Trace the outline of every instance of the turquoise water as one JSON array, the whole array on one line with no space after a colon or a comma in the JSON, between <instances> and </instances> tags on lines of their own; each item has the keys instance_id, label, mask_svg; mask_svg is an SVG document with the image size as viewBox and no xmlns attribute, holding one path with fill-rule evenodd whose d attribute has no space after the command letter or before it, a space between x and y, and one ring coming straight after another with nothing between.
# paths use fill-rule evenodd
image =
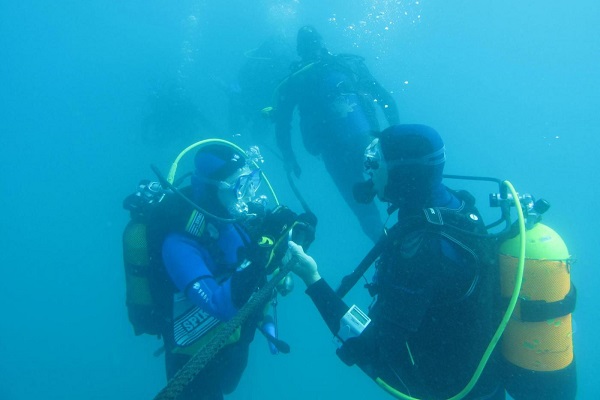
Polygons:
<instances>
[{"instance_id":1,"label":"turquoise water","mask_svg":"<svg viewBox=\"0 0 600 400\"><path fill-rule=\"evenodd\" d=\"M315 24L331 51L361 54L382 85L392 92L400 108L401 122L428 124L436 128L447 142L447 173L493 176L511 180L517 189L547 199L553 205L543 220L561 234L574 258L573 278L579 290L576 319L575 347L579 376L579 399L595 399L600 395L597 309L600 275L596 269L598 181L600 62L600 3L590 0L575 2L522 1L487 2L463 1L353 1L277 0L213 2L207 1L49 2L27 0L0 4L0 125L2 240L0 292L0 398L10 400L49 399L150 399L165 383L162 360L151 355L161 344L154 338L134 336L126 318L120 236L127 217L120 204L141 178L152 178L151 162L165 172L178 152L190 142L210 136L233 139L228 124L227 96L247 51L275 32L292 43L297 29L304 24ZM253 344L248 369L232 399L269 399L390 398L356 368L348 368L337 359L331 337L299 283L293 293L279 302L280 336L292 346L292 354L272 356L259 335ZM328 281L335 283L356 265L370 245L331 183L321 163L299 148L298 155L304 171L298 186L321 220L312 251ZM273 144L268 131L262 139L265 168L283 202L300 209L269 146ZM159 97L176 110L159 115L167 136L148 129L148 117L155 114ZM370 300L359 288L350 293L349 300L366 308ZM245 145L254 140L244 132L233 140ZM485 209L487 188L479 196L480 206ZM180 105L193 104L192 111Z\"/></svg>"}]
</instances>

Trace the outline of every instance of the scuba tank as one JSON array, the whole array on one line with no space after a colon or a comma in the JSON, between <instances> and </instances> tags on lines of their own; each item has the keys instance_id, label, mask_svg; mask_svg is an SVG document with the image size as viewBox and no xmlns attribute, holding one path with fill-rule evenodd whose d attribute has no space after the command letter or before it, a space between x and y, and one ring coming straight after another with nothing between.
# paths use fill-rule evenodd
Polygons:
<instances>
[{"instance_id":1,"label":"scuba tank","mask_svg":"<svg viewBox=\"0 0 600 400\"><path fill-rule=\"evenodd\" d=\"M126 197L123 202L123 207L130 212L130 220L124 229L122 238L126 293L126 302L129 320L133 327L135 335L149 334L154 335L160 335L166 318L170 303L170 298L174 290L167 277L162 264L160 244L166 232L165 220L180 222L181 216L177 218L168 211L165 203L172 203L172 200L158 182L151 182L143 179L139 184L136 192Z\"/></svg>"},{"instance_id":2,"label":"scuba tank","mask_svg":"<svg viewBox=\"0 0 600 400\"><path fill-rule=\"evenodd\" d=\"M154 303L151 292L148 277L150 266L150 257L148 253L148 248L146 230L146 224L132 220L127 225L123 233L123 257L125 270L126 288L126 303L128 311L128 317L133 326L135 335L140 335L144 333L153 334L159 334L158 327L156 326L152 308Z\"/></svg>"},{"instance_id":3,"label":"scuba tank","mask_svg":"<svg viewBox=\"0 0 600 400\"><path fill-rule=\"evenodd\" d=\"M506 391L516 399L574 399L576 392L576 370L573 349L573 332L571 314L575 307L575 289L570 280L570 257L565 243L555 231L542 223L536 222L526 233L525 267L523 274L523 280L516 307L503 335L501 349ZM514 288L517 259L517 239L513 237L503 242L499 250L499 261L502 297L506 299L510 296Z\"/></svg>"}]
</instances>

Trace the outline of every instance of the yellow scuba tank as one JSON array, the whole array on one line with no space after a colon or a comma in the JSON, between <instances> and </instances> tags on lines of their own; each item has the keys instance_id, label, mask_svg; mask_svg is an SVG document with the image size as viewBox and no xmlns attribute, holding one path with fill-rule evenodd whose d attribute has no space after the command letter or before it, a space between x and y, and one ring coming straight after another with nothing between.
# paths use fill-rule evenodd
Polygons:
<instances>
[{"instance_id":1,"label":"yellow scuba tank","mask_svg":"<svg viewBox=\"0 0 600 400\"><path fill-rule=\"evenodd\" d=\"M526 257L521 289L516 307L502 337L502 345L501 350L504 361L505 390L516 400L529 399L574 399L576 394L576 372L573 348L573 331L571 315L575 307L575 289L570 280L570 257L565 243L556 232L544 224L536 223L526 234ZM500 247L499 259L502 298L509 299L514 289L518 260L519 236L503 241Z\"/></svg>"},{"instance_id":2,"label":"yellow scuba tank","mask_svg":"<svg viewBox=\"0 0 600 400\"><path fill-rule=\"evenodd\" d=\"M503 384L507 392L516 400L575 400L577 390L576 367L573 349L573 328L571 315L575 308L576 292L570 278L571 260L565 243L555 231L539 222L541 216L550 205L542 199L536 203L531 195L519 195L510 182L481 177L468 177L457 175L444 175L445 178L491 181L500 183L500 193L490 193L490 207L502 207L502 218L487 227L498 226L503 219L508 225L497 237L506 237L514 227L518 227L518 233L503 241L498 248L500 282L502 299L506 303L502 319L473 376L464 389L448 400L457 400L466 397L476 383L499 341L501 345ZM409 395L400 392L379 378L375 381L398 399L417 400ZM519 219L513 224L510 217L510 208L514 203Z\"/></svg>"}]
</instances>

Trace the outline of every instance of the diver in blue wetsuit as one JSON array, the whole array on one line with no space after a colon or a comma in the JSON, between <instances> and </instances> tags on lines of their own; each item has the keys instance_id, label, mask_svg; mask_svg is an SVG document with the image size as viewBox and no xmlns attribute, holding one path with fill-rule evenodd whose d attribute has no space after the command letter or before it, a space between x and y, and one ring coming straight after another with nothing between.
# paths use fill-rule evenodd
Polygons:
<instances>
[{"instance_id":1,"label":"diver in blue wetsuit","mask_svg":"<svg viewBox=\"0 0 600 400\"><path fill-rule=\"evenodd\" d=\"M320 156L344 199L358 218L364 232L375 242L381 235L383 225L377 208L374 204L366 205L355 202L351 189L356 182L362 180L362 170L360 163L365 146L370 142L372 132L379 130L375 104L381 107L389 125L398 123L398 111L394 99L373 77L360 56L328 53L319 34L312 26L303 26L297 34L297 52L301 59L294 72L287 77L278 88L275 94L276 106L272 115L276 126L276 138L284 159L286 169L299 177L302 172L291 145L291 124L295 107L299 110L300 125L304 146L311 155Z\"/></svg>"},{"instance_id":2,"label":"diver in blue wetsuit","mask_svg":"<svg viewBox=\"0 0 600 400\"><path fill-rule=\"evenodd\" d=\"M185 228L175 229L166 235L162 247L162 257L165 269L175 289L171 322L164 330L167 375L170 380L208 340L214 327L221 322L230 320L264 282L273 265L268 255L269 246L257 246L256 234L265 235L276 239L281 227L292 225L297 214L282 206L266 212L262 203L253 200L261 180L261 174L256 163L252 163L231 147L212 143L200 149L195 158L195 171L192 177L191 196L195 203L202 208L203 213L193 213ZM261 311L255 318L250 318L230 341L188 386L178 399L220 399L235 389L247 364L249 345L263 316Z\"/></svg>"},{"instance_id":3,"label":"diver in blue wetsuit","mask_svg":"<svg viewBox=\"0 0 600 400\"><path fill-rule=\"evenodd\" d=\"M441 182L445 159L445 147L437 131L423 125L397 125L384 130L367 148L364 154L364 171L371 178L360 187L364 201L376 197L398 210L398 223L388 230L388 239L382 239L373 282L367 286L372 296L377 297L367 315L354 306L349 308L319 274L315 261L303 251L302 247L290 242L290 253L293 271L303 279L307 286L307 293L312 299L331 331L340 341L338 355L348 365L357 365L371 378L388 385L389 390L421 399L447 399L459 393L473 376L498 323L494 311L498 285L492 244L472 197L466 193L452 191ZM493 353L477 383L465 399L505 399L504 391L498 377L496 357Z\"/></svg>"}]
</instances>

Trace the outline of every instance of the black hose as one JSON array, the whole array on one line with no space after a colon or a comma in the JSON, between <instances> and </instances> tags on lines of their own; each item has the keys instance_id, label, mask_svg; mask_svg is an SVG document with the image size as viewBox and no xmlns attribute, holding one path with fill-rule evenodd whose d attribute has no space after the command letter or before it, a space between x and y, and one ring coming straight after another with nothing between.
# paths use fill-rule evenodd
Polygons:
<instances>
[{"instance_id":1,"label":"black hose","mask_svg":"<svg viewBox=\"0 0 600 400\"><path fill-rule=\"evenodd\" d=\"M304 198L297 187L292 177L292 172L288 170L287 174L287 178L290 186L294 194L300 203L305 212L309 214L313 214L314 215L311 210Z\"/></svg>"},{"instance_id":2,"label":"black hose","mask_svg":"<svg viewBox=\"0 0 600 400\"><path fill-rule=\"evenodd\" d=\"M383 235L354 270L353 272L345 276L336 290L336 294L342 299L356 284L361 278L380 255L382 253L383 249L388 241L388 235Z\"/></svg>"},{"instance_id":3,"label":"black hose","mask_svg":"<svg viewBox=\"0 0 600 400\"><path fill-rule=\"evenodd\" d=\"M204 209L197 204L185 195L174 185L169 182L164 177L159 170L155 165L150 165L151 168L158 178L160 183L163 188L167 188L177 195L184 201L189 204L192 208L204 215L223 222L230 223L239 222L239 219L226 218L220 217L209 212Z\"/></svg>"}]
</instances>

